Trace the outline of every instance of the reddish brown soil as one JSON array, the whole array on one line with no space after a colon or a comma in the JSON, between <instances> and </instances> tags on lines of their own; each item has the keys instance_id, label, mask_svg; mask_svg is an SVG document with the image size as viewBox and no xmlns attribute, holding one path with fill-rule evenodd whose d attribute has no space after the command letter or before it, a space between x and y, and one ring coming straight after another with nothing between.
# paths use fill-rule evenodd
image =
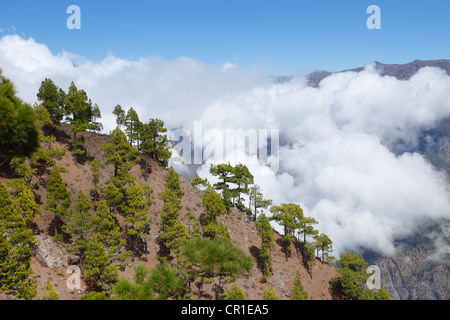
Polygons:
<instances>
[{"instance_id":1,"label":"reddish brown soil","mask_svg":"<svg viewBox=\"0 0 450 320\"><path fill-rule=\"evenodd\" d=\"M266 283L260 283L262 273L257 264L257 253L261 243L256 231L255 224L247 218L246 214L233 208L229 214L219 217L227 227L234 243L254 258L255 266L249 275L239 277L234 283L229 283L224 285L225 292L236 283L244 292L247 299L256 300L262 298L263 287L272 286L280 299L290 299L293 282L297 271L300 275L302 283L309 295L309 299L317 300L326 299L333 299L330 288L330 280L338 276L335 268L316 259L310 275L302 263L302 256L294 250L287 262L281 245L281 236L276 232L277 245L272 254L274 271ZM56 164L66 166L67 172L61 174L74 200L76 194L81 188L88 196L91 185L90 161L95 157L102 163L105 158L100 146L109 141L109 136L87 132L83 134L86 140L86 161L79 163L72 155L70 151L72 140L72 136L67 125L61 125L53 134L57 136L57 142L53 145L66 148L66 155ZM152 196L153 203L148 214L153 216L149 238L149 243L147 259L135 260L135 264L141 263L151 267L157 264L156 256L159 249L157 239L159 232L159 211L163 203L159 198L162 192L167 171L160 164L150 160L152 171L146 182L154 189ZM38 294L34 299L40 299L44 293L45 284L50 280L62 300L79 300L84 294L85 286L82 282L82 289L73 291L67 289L66 281L70 275L64 266L55 271L45 267L35 258L32 262L32 266L38 277ZM180 212L182 222L187 210L191 210L198 218L203 211L201 204L202 191L192 187L188 179L180 176L180 182L185 194L181 200L182 208ZM39 181L41 187L35 193L43 209L46 203L46 193L45 189L49 173L44 171L39 172L33 183ZM49 226L53 219L53 214L46 210L42 210L41 218L37 223L40 234L49 234ZM106 185L113 173L112 165L101 168L101 185ZM203 298L215 299L211 285L204 285ZM135 166L132 170L138 181L145 181L140 166ZM127 267L122 276L131 277L133 273L133 267ZM120 216L115 215L123 229L124 223ZM10 177L6 178L0 177L1 181L6 182ZM195 296L197 288L192 284ZM61 247L67 245L60 242Z\"/></svg>"}]
</instances>

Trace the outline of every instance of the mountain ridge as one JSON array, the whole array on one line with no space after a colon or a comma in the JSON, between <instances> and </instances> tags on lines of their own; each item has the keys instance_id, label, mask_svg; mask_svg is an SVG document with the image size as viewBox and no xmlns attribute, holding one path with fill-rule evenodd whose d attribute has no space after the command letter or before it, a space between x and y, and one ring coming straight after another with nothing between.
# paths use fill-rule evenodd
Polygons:
<instances>
[{"instance_id":1,"label":"mountain ridge","mask_svg":"<svg viewBox=\"0 0 450 320\"><path fill-rule=\"evenodd\" d=\"M392 76L400 80L408 80L420 69L424 67L435 67L440 68L446 71L449 76L450 74L450 59L439 59L437 60L415 60L411 62L403 64L386 64L376 61L372 62L375 66L375 68L381 76ZM344 72L359 72L364 70L365 66L363 67L358 67L335 72L332 72L324 70L316 70L306 76L309 86L316 87L319 85L322 80L331 75Z\"/></svg>"}]
</instances>

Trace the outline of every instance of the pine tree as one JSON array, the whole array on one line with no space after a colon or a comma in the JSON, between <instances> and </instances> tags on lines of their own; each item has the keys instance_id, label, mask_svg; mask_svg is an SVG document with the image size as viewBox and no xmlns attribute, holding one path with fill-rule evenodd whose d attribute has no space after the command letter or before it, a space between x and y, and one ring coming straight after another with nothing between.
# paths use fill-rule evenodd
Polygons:
<instances>
[{"instance_id":1,"label":"pine tree","mask_svg":"<svg viewBox=\"0 0 450 320\"><path fill-rule=\"evenodd\" d=\"M191 267L191 276L200 279L199 288L199 297L200 299L201 288L206 278L218 278L218 283L216 289L216 299L220 298L223 292L222 283L225 279L231 281L240 275L250 271L253 267L253 260L250 256L246 255L244 251L233 244L232 240L221 237L217 237L211 240L206 238L194 238L186 242L183 248L182 253Z\"/></svg>"},{"instance_id":2,"label":"pine tree","mask_svg":"<svg viewBox=\"0 0 450 320\"><path fill-rule=\"evenodd\" d=\"M133 167L139 163L138 149L130 145L126 138L125 133L121 130L117 128L111 133L110 142L101 147L105 154L105 164L110 164L114 165L114 175L112 182L118 187L120 187L135 180L133 176L129 172Z\"/></svg>"},{"instance_id":3,"label":"pine tree","mask_svg":"<svg viewBox=\"0 0 450 320\"><path fill-rule=\"evenodd\" d=\"M204 231L203 235L211 239L215 238L219 234L224 232L223 227L218 226L217 218L219 215L226 214L227 210L220 195L215 191L213 187L208 187L203 194L202 200L202 204L205 208L205 212L201 215L201 223Z\"/></svg>"},{"instance_id":4,"label":"pine tree","mask_svg":"<svg viewBox=\"0 0 450 320\"><path fill-rule=\"evenodd\" d=\"M20 178L14 178L7 182L9 185L14 186L17 192L21 191L26 187L31 187L32 178L36 174L37 170L29 165L24 157L20 157L16 156L17 157L12 158L10 162L10 168L14 169L16 175Z\"/></svg>"},{"instance_id":5,"label":"pine tree","mask_svg":"<svg viewBox=\"0 0 450 320\"><path fill-rule=\"evenodd\" d=\"M168 171L168 173L165 180L165 186L171 190L177 197L179 199L184 195L184 191L182 189L180 184L179 175L173 168L174 167L170 167Z\"/></svg>"},{"instance_id":6,"label":"pine tree","mask_svg":"<svg viewBox=\"0 0 450 320\"><path fill-rule=\"evenodd\" d=\"M41 145L31 156L30 160L33 167L37 168L43 166L53 166L56 164L56 160L61 160L66 153L64 148L60 148L52 146L53 143L55 143L56 139L54 136L48 136L40 135L39 138Z\"/></svg>"},{"instance_id":7,"label":"pine tree","mask_svg":"<svg viewBox=\"0 0 450 320\"><path fill-rule=\"evenodd\" d=\"M42 300L60 300L59 294L56 291L54 287L51 283L50 281L47 281L44 291L44 296L43 294Z\"/></svg>"},{"instance_id":8,"label":"pine tree","mask_svg":"<svg viewBox=\"0 0 450 320\"><path fill-rule=\"evenodd\" d=\"M315 243L304 243L304 250L303 255L302 253L304 265L308 272L312 280L313 274L313 267L316 262L315 249L316 251Z\"/></svg>"},{"instance_id":9,"label":"pine tree","mask_svg":"<svg viewBox=\"0 0 450 320\"><path fill-rule=\"evenodd\" d=\"M258 234L261 239L261 245L259 255L263 262L264 263L263 276L268 276L273 274L273 267L271 257L271 252L275 247L274 232L269 220L264 213L257 218L256 222L256 226Z\"/></svg>"},{"instance_id":10,"label":"pine tree","mask_svg":"<svg viewBox=\"0 0 450 320\"><path fill-rule=\"evenodd\" d=\"M51 118L51 116L46 107L42 104L35 103L33 107L35 112L36 118L36 120L38 124L41 128L47 127L49 125L53 124L53 122Z\"/></svg>"},{"instance_id":11,"label":"pine tree","mask_svg":"<svg viewBox=\"0 0 450 320\"><path fill-rule=\"evenodd\" d=\"M39 136L40 145L34 153L30 156L31 163L33 167L39 167L43 165L50 166L55 166L56 160L60 160L65 154L65 149L63 148L53 147L52 144L57 140L53 135L47 136L42 133L47 127L53 123L51 119L50 115L46 108L42 105L35 104L34 108L37 120L38 123L41 129L41 133Z\"/></svg>"},{"instance_id":12,"label":"pine tree","mask_svg":"<svg viewBox=\"0 0 450 320\"><path fill-rule=\"evenodd\" d=\"M88 235L92 226L91 220L92 220L91 204L88 197L84 193L81 189L77 194L73 209L70 210L70 214L69 221L65 227L64 226L64 231L69 234L77 236L78 238L75 243L70 247L70 251L76 254L80 257L80 263L83 270L85 256L89 240Z\"/></svg>"},{"instance_id":13,"label":"pine tree","mask_svg":"<svg viewBox=\"0 0 450 320\"><path fill-rule=\"evenodd\" d=\"M0 213L6 213L8 209L9 210L11 209L12 201L8 192L8 190L6 186L0 180ZM0 215L0 219L2 219L4 215Z\"/></svg>"},{"instance_id":14,"label":"pine tree","mask_svg":"<svg viewBox=\"0 0 450 320\"><path fill-rule=\"evenodd\" d=\"M97 120L101 118L101 112L99 106L96 104L94 104L92 108L92 114L91 123L88 127L88 129L93 130L95 133L100 131L103 130L103 126L102 123L98 122Z\"/></svg>"},{"instance_id":15,"label":"pine tree","mask_svg":"<svg viewBox=\"0 0 450 320\"><path fill-rule=\"evenodd\" d=\"M377 292L375 293L367 288L366 285L369 275L366 273L368 264L364 259L361 254L357 253L346 252L345 254L340 254L340 258L336 263L340 276L332 280L334 283L339 288L344 296L346 300L374 300L378 299L385 300L389 300L389 295L383 287Z\"/></svg>"},{"instance_id":16,"label":"pine tree","mask_svg":"<svg viewBox=\"0 0 450 320\"><path fill-rule=\"evenodd\" d=\"M173 232L176 230L183 232L187 236L187 230L181 230L182 226L178 224L175 228L176 221L178 221L179 211L181 208L180 202L176 195L172 190L166 183L165 189L163 193L160 198L164 201L163 205L161 209L161 222L160 241L161 239L160 248L160 257L168 258L170 255L170 250L173 248L172 243L177 236L177 234Z\"/></svg>"},{"instance_id":17,"label":"pine tree","mask_svg":"<svg viewBox=\"0 0 450 320\"><path fill-rule=\"evenodd\" d=\"M166 300L169 298L176 299L181 293L183 286L183 280L178 275L178 271L170 266L163 264L158 264L157 266L149 270L143 265L139 265L135 266L133 282L122 276L113 288L114 298L121 300Z\"/></svg>"},{"instance_id":18,"label":"pine tree","mask_svg":"<svg viewBox=\"0 0 450 320\"><path fill-rule=\"evenodd\" d=\"M179 296L183 287L183 279L180 278L177 270L172 267L165 264L159 264L149 271L148 283L152 289L153 292L158 295L155 298L158 300L166 300L171 297L175 298Z\"/></svg>"},{"instance_id":19,"label":"pine tree","mask_svg":"<svg viewBox=\"0 0 450 320\"><path fill-rule=\"evenodd\" d=\"M131 145L134 145L137 141L138 143L139 135L139 131L141 124L138 115L134 109L130 108L127 113L125 119L125 131L128 137L128 140Z\"/></svg>"},{"instance_id":20,"label":"pine tree","mask_svg":"<svg viewBox=\"0 0 450 320\"><path fill-rule=\"evenodd\" d=\"M89 292L82 297L81 298L82 301L87 300L109 300L109 298L105 292L98 292L93 291Z\"/></svg>"},{"instance_id":21,"label":"pine tree","mask_svg":"<svg viewBox=\"0 0 450 320\"><path fill-rule=\"evenodd\" d=\"M62 89L58 88L51 79L46 78L42 83L37 94L38 101L41 101L46 110L47 110L52 122L55 124L59 124L63 118L64 114L64 107L65 93Z\"/></svg>"},{"instance_id":22,"label":"pine tree","mask_svg":"<svg viewBox=\"0 0 450 320\"><path fill-rule=\"evenodd\" d=\"M117 282L119 275L117 266L112 264L111 258L102 242L97 237L92 240L88 241L86 248L86 258L84 268L84 278L91 291L103 292L107 295L111 294L113 285Z\"/></svg>"},{"instance_id":23,"label":"pine tree","mask_svg":"<svg viewBox=\"0 0 450 320\"><path fill-rule=\"evenodd\" d=\"M172 252L178 253L179 250L184 242L189 239L189 235L183 223L179 219L175 219L172 225L165 225L162 229L160 235L161 240L165 242L165 246Z\"/></svg>"},{"instance_id":24,"label":"pine tree","mask_svg":"<svg viewBox=\"0 0 450 320\"><path fill-rule=\"evenodd\" d=\"M307 217L302 215L297 224L297 229L300 231L298 232L303 234L303 242L306 243L306 237L308 236L313 237L317 236L317 235L319 231L315 229L314 229L313 225L318 223L315 219L311 217Z\"/></svg>"},{"instance_id":25,"label":"pine tree","mask_svg":"<svg viewBox=\"0 0 450 320\"><path fill-rule=\"evenodd\" d=\"M236 184L236 188L231 190L233 195L237 197L237 203L238 207L242 207L241 200L241 194L248 194L250 190L248 186L254 183L254 179L253 175L249 171L248 167L242 164L237 164L232 170L233 174L229 182Z\"/></svg>"},{"instance_id":26,"label":"pine tree","mask_svg":"<svg viewBox=\"0 0 450 320\"><path fill-rule=\"evenodd\" d=\"M123 204L120 208L126 222L131 223L127 231L130 238L132 257L134 261L134 255L137 250L137 246L140 242L144 245L143 251L147 253L147 243L146 239L148 235L151 218L148 214L148 200L145 194L145 189L142 184L132 183L125 188L125 194Z\"/></svg>"},{"instance_id":27,"label":"pine tree","mask_svg":"<svg viewBox=\"0 0 450 320\"><path fill-rule=\"evenodd\" d=\"M304 288L301 282L301 279L299 273L297 272L294 282L292 291L292 295L291 300L307 300L308 298L308 294L306 290L304 290Z\"/></svg>"},{"instance_id":28,"label":"pine tree","mask_svg":"<svg viewBox=\"0 0 450 320\"><path fill-rule=\"evenodd\" d=\"M113 298L119 300L153 300L155 295L151 287L147 283L149 271L144 265L135 265L134 270L133 283L127 278L123 277L119 278L118 282L114 285L113 290Z\"/></svg>"},{"instance_id":29,"label":"pine tree","mask_svg":"<svg viewBox=\"0 0 450 320\"><path fill-rule=\"evenodd\" d=\"M27 226L29 227L38 220L41 214L41 207L36 203L34 193L28 188L24 188L14 199L13 207L17 214L21 214Z\"/></svg>"},{"instance_id":30,"label":"pine tree","mask_svg":"<svg viewBox=\"0 0 450 320\"><path fill-rule=\"evenodd\" d=\"M374 296L374 300L393 300L392 298L384 287L382 287L376 292L375 292Z\"/></svg>"},{"instance_id":31,"label":"pine tree","mask_svg":"<svg viewBox=\"0 0 450 320\"><path fill-rule=\"evenodd\" d=\"M95 158L94 158L91 163L90 167L92 175L92 181L93 187L91 190L91 194L93 198L94 201L98 201L100 193L100 187L99 187L101 176L100 171L101 163Z\"/></svg>"},{"instance_id":32,"label":"pine tree","mask_svg":"<svg viewBox=\"0 0 450 320\"><path fill-rule=\"evenodd\" d=\"M322 233L316 237L316 246L318 253L316 254L319 254L319 250L323 251L322 252L322 261L325 261L325 259L332 250L332 242L331 240L326 234Z\"/></svg>"},{"instance_id":33,"label":"pine tree","mask_svg":"<svg viewBox=\"0 0 450 320\"><path fill-rule=\"evenodd\" d=\"M6 231L4 226L0 222L0 293L17 293L14 290L15 283L13 280L15 277L14 271L15 273L17 263L18 263L16 259L11 259L13 250L13 246L8 242ZM5 208L1 208L0 212L3 216L7 210Z\"/></svg>"},{"instance_id":34,"label":"pine tree","mask_svg":"<svg viewBox=\"0 0 450 320\"><path fill-rule=\"evenodd\" d=\"M231 183L231 179L233 175L233 167L229 164L221 164L215 165L211 164L209 170L211 174L218 177L222 181L216 182L213 186L216 190L220 190L222 195L223 201L227 208L231 207L234 203L230 200L234 196L230 189L229 183Z\"/></svg>"},{"instance_id":35,"label":"pine tree","mask_svg":"<svg viewBox=\"0 0 450 320\"><path fill-rule=\"evenodd\" d=\"M231 237L227 228L223 223L218 223L216 220L214 223L210 223L204 226L203 229L203 236L209 238L209 239L213 239L217 237L221 237L227 239L231 239Z\"/></svg>"},{"instance_id":36,"label":"pine tree","mask_svg":"<svg viewBox=\"0 0 450 320\"><path fill-rule=\"evenodd\" d=\"M150 157L155 161L161 162L166 167L171 156L170 145L170 141L166 134L168 129L164 127L164 122L159 119L149 119L148 123L141 124L140 129L139 135L140 145L140 151L146 155Z\"/></svg>"},{"instance_id":37,"label":"pine tree","mask_svg":"<svg viewBox=\"0 0 450 320\"><path fill-rule=\"evenodd\" d=\"M236 285L234 285L229 291L224 293L224 300L245 300L245 295L241 289Z\"/></svg>"},{"instance_id":38,"label":"pine tree","mask_svg":"<svg viewBox=\"0 0 450 320\"><path fill-rule=\"evenodd\" d=\"M16 91L11 81L3 76L0 68L0 166L9 161L15 156L24 157L29 157L39 146L39 128L34 110L30 105L25 103L16 96Z\"/></svg>"},{"instance_id":39,"label":"pine tree","mask_svg":"<svg viewBox=\"0 0 450 320\"><path fill-rule=\"evenodd\" d=\"M273 287L272 286L268 286L263 289L263 293L262 300L279 300L278 296L277 296L275 291Z\"/></svg>"},{"instance_id":40,"label":"pine tree","mask_svg":"<svg viewBox=\"0 0 450 320\"><path fill-rule=\"evenodd\" d=\"M47 186L47 204L43 209L48 210L54 213L55 236L58 234L58 225L62 225L62 218L66 218L68 213L68 209L71 203L71 198L70 194L67 190L66 185L62 179L60 172L65 172L65 167L54 167L50 175Z\"/></svg>"},{"instance_id":41,"label":"pine tree","mask_svg":"<svg viewBox=\"0 0 450 320\"><path fill-rule=\"evenodd\" d=\"M124 198L124 194L121 191L116 185L111 182L110 182L107 187L103 188L103 194L106 200L106 202L110 210L117 210L117 209L122 203L122 199Z\"/></svg>"},{"instance_id":42,"label":"pine tree","mask_svg":"<svg viewBox=\"0 0 450 320\"><path fill-rule=\"evenodd\" d=\"M119 261L123 261L131 254L128 252L121 252L121 249L126 245L126 240L121 238L121 233L120 228L117 224L110 212L105 202L100 202L95 205L96 209L95 214L92 220L93 231L93 239L102 243L109 256L116 257Z\"/></svg>"},{"instance_id":43,"label":"pine tree","mask_svg":"<svg viewBox=\"0 0 450 320\"><path fill-rule=\"evenodd\" d=\"M200 176L196 173L192 179L191 181L191 185L194 187L201 186L204 188L208 187L210 185L207 179L206 178L204 179L200 178Z\"/></svg>"},{"instance_id":44,"label":"pine tree","mask_svg":"<svg viewBox=\"0 0 450 320\"><path fill-rule=\"evenodd\" d=\"M139 151L143 153L144 157L145 168L143 169L144 177L147 181L149 170L151 173L151 167L149 168L149 163L148 158L153 158L155 161L156 157L155 151L156 149L156 143L153 139L153 134L150 124L146 123L141 123L139 130Z\"/></svg>"},{"instance_id":45,"label":"pine tree","mask_svg":"<svg viewBox=\"0 0 450 320\"><path fill-rule=\"evenodd\" d=\"M116 117L116 123L118 128L119 128L120 130L121 126L125 125L125 122L126 116L125 112L120 105L117 105L114 109L113 113Z\"/></svg>"},{"instance_id":46,"label":"pine tree","mask_svg":"<svg viewBox=\"0 0 450 320\"><path fill-rule=\"evenodd\" d=\"M81 148L84 144L84 138L78 139L76 134L87 130L92 130L96 129L96 125L94 122L94 117L100 117L99 111L94 108L91 101L84 90L79 90L73 82L72 82L66 95L64 100L65 108L64 108L66 119L69 123L74 136L73 135L74 146L73 153L78 156L84 155L86 151Z\"/></svg>"},{"instance_id":47,"label":"pine tree","mask_svg":"<svg viewBox=\"0 0 450 320\"><path fill-rule=\"evenodd\" d=\"M263 209L267 209L271 204L272 206L272 200L268 200L264 199L263 193L261 192L261 188L257 185L255 185L250 188L249 193L249 208L254 211L253 212L254 216L254 221L257 221L257 217L258 209L262 208Z\"/></svg>"},{"instance_id":48,"label":"pine tree","mask_svg":"<svg viewBox=\"0 0 450 320\"><path fill-rule=\"evenodd\" d=\"M191 239L197 237L201 237L201 226L198 220L192 212L193 211L188 210L185 216L188 222L186 224L186 229L188 233L188 238Z\"/></svg>"},{"instance_id":49,"label":"pine tree","mask_svg":"<svg viewBox=\"0 0 450 320\"><path fill-rule=\"evenodd\" d=\"M0 292L15 295L21 298L29 298L34 297L37 293L36 289L37 285L35 277L32 273L31 265L32 255L32 250L37 241L33 234L32 230L27 227L25 221L20 212L14 209L14 204L9 195L5 185L0 180L0 278Z\"/></svg>"},{"instance_id":50,"label":"pine tree","mask_svg":"<svg viewBox=\"0 0 450 320\"><path fill-rule=\"evenodd\" d=\"M271 220L278 222L280 225L284 227L284 234L283 239L285 242L285 255L286 261L288 261L289 251L293 250L292 249L291 244L295 239L295 232L299 221L303 215L303 211L299 205L291 203L283 203L282 205L276 206L271 207L270 211L272 212Z\"/></svg>"}]
</instances>

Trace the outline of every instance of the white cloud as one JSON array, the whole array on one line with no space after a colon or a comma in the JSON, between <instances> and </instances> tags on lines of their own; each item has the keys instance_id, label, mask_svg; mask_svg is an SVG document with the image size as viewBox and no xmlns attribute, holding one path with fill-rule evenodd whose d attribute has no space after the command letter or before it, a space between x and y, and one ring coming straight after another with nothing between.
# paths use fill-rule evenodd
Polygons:
<instances>
[{"instance_id":1,"label":"white cloud","mask_svg":"<svg viewBox=\"0 0 450 320\"><path fill-rule=\"evenodd\" d=\"M366 247L388 254L394 253L393 239L412 231L425 218L450 218L450 197L446 178L436 171L418 154L404 153L395 155L394 151L416 147L419 131L434 125L436 121L450 115L450 78L441 69L423 68L407 82L390 77L381 77L370 65L361 73L349 72L336 74L324 79L318 88L307 87L304 77L297 77L288 83L274 84L257 69L241 70L237 64L226 62L221 66L208 64L186 57L181 57L173 61L152 57L144 57L137 61L129 61L109 55L102 61L94 62L67 52L53 54L45 45L14 35L0 38L0 65L5 75L13 80L22 98L31 103L35 101L40 82L47 76L66 91L71 81L87 92L90 98L101 107L105 131L112 130L115 122L111 112L115 105L135 108L143 121L151 117L159 117L172 129L183 127L193 133L193 121L201 121L204 135L203 147L208 147L208 139L215 129L222 133L226 129L279 129L282 144L279 155L280 167L276 175L262 175L258 173L263 164L250 166L256 182L275 203L294 202L301 204L306 214L315 217L319 222L319 229L329 235L338 251ZM240 148L231 161L244 161L249 156ZM201 176L211 178L208 172L210 160L198 170Z\"/></svg>"}]
</instances>

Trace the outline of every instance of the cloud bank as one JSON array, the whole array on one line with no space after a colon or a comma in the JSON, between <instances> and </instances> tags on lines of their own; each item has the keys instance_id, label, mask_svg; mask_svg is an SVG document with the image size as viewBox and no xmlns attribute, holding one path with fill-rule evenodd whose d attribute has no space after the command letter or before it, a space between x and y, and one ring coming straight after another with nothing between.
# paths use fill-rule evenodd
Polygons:
<instances>
[{"instance_id":1,"label":"cloud bank","mask_svg":"<svg viewBox=\"0 0 450 320\"><path fill-rule=\"evenodd\" d=\"M253 157L254 162L250 167L266 196L276 203L293 202L300 204L306 215L315 217L319 222L318 228L332 239L337 252L367 248L389 255L395 253L394 238L408 234L425 219L450 219L450 195L448 182L443 174L435 171L420 154L404 151L413 150L418 144L419 131L432 127L438 121L450 115L450 79L443 70L432 68L423 68L408 81L400 81L392 77L379 75L370 64L361 73L350 72L335 74L323 80L318 88L307 87L304 76L298 76L289 82L275 84L258 69L242 70L236 63L226 62L222 65L211 65L185 57L170 61L155 57L147 57L133 62L109 55L101 61L90 61L69 52L54 54L43 44L13 34L0 38L0 68L16 85L19 95L27 102L34 103L40 83L47 76L66 91L72 81L85 90L91 99L100 106L106 133L114 127L113 107L119 103L126 108L132 107L139 113L141 120L157 117L163 119L170 129L183 128L192 133L194 121L201 121L203 129L203 148L213 147L214 141L210 136L214 130L239 129L278 129L280 134L279 169L274 175L258 174L265 166L243 147L236 147L233 156L226 159L234 163ZM208 172L210 163L216 160L211 153L198 170L199 174L212 180Z\"/></svg>"}]
</instances>

